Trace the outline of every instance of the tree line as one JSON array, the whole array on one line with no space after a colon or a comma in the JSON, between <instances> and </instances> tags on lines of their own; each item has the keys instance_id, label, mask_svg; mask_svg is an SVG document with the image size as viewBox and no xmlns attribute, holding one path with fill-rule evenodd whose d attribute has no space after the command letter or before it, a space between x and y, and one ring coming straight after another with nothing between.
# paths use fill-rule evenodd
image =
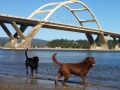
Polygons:
<instances>
[{"instance_id":1,"label":"tree line","mask_svg":"<svg viewBox=\"0 0 120 90\"><path fill-rule=\"evenodd\" d=\"M82 48L89 49L90 47L90 45L88 41L86 40L80 40L82 39L78 40L74 40L60 39L55 39L51 41L50 41L45 45L52 48L58 47L63 48ZM108 42L107 42L110 49L114 48L115 47L114 44L113 40L108 40ZM100 46L100 42L99 43L98 41L97 46Z\"/></svg>"}]
</instances>

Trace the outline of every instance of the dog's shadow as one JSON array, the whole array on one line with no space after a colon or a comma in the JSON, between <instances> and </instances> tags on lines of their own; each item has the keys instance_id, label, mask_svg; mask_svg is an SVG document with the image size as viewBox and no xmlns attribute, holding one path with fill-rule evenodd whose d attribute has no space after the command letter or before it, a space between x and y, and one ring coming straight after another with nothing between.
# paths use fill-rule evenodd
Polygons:
<instances>
[{"instance_id":1,"label":"dog's shadow","mask_svg":"<svg viewBox=\"0 0 120 90\"><path fill-rule=\"evenodd\" d=\"M66 90L86 90L88 88L84 85L82 86L70 85L70 84L67 86L59 85L55 85L54 87L55 89Z\"/></svg>"},{"instance_id":2,"label":"dog's shadow","mask_svg":"<svg viewBox=\"0 0 120 90\"><path fill-rule=\"evenodd\" d=\"M81 83L76 81L69 80L67 81L66 81L68 85L69 86L65 86L61 84L57 85L54 86L55 89L59 89L62 90L60 89L71 90L86 90L87 88L88 87L92 85L86 86L85 85ZM62 80L58 80L58 82L62 82Z\"/></svg>"},{"instance_id":3,"label":"dog's shadow","mask_svg":"<svg viewBox=\"0 0 120 90\"><path fill-rule=\"evenodd\" d=\"M81 85L79 83L77 83L78 84L77 86L76 85L74 86L74 85L71 85L71 83L74 83L70 81L69 81L67 83L69 83L69 85L68 86L58 85L58 86L55 85L55 86L53 85L53 86L55 89L66 89L66 90L71 90L74 89L74 90L86 90L86 86L85 85L79 86L78 85ZM33 84L34 85L39 83L37 82L37 78L30 78L30 77L26 77L26 82L25 82L26 84ZM50 80L48 79L48 80ZM46 79L45 79L46 80ZM59 80L60 81L60 80ZM74 82L75 83L75 82Z\"/></svg>"}]
</instances>

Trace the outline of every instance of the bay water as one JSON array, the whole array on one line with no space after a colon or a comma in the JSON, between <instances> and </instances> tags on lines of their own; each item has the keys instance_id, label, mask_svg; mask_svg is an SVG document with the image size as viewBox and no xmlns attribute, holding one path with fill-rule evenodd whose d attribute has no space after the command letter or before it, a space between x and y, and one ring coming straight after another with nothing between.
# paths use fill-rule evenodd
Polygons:
<instances>
[{"instance_id":1,"label":"bay water","mask_svg":"<svg viewBox=\"0 0 120 90\"><path fill-rule=\"evenodd\" d=\"M53 81L56 77L58 72L59 66L55 64L52 60L52 55L57 52L57 56L56 57L59 62L64 63L75 63L79 62L83 60L87 57L89 56L94 57L96 64L93 68L92 67L86 76L86 80L87 82L93 84L91 85L110 87L119 88L120 90L120 51L100 51L82 50L61 50L41 49L30 49L32 50L28 50L28 57L38 56L39 58L39 65L38 70L37 79L42 79L51 80ZM28 75L26 75L25 61L26 59L25 54L25 50L14 50L0 49L0 75L4 75L20 77L28 77ZM71 76L67 82L68 83L72 83L77 84L82 79L78 76L72 75ZM29 70L29 76L31 73L30 68ZM63 78L59 79L62 80L63 80ZM59 83L61 83L60 81Z\"/></svg>"}]
</instances>

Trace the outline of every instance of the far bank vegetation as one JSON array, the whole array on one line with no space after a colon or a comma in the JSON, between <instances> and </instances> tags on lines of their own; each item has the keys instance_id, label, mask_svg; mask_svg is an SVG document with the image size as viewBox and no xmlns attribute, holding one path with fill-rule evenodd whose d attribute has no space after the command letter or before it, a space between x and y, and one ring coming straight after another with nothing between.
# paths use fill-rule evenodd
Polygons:
<instances>
[{"instance_id":1,"label":"far bank vegetation","mask_svg":"<svg viewBox=\"0 0 120 90\"><path fill-rule=\"evenodd\" d=\"M53 40L48 42L46 45L47 46L51 48L76 48L89 49L90 47L90 45L88 41L86 40L80 40L82 39L78 40L74 40L60 39L55 39ZM115 47L114 44L113 40L108 40L108 42L107 42L110 49L113 49ZM98 41L97 46L100 46L100 42L99 43Z\"/></svg>"}]
</instances>

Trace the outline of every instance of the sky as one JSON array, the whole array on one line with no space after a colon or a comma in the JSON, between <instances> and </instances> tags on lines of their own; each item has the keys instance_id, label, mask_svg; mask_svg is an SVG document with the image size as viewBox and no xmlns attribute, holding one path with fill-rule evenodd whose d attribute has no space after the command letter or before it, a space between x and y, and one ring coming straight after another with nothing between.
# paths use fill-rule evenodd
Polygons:
<instances>
[{"instance_id":1,"label":"sky","mask_svg":"<svg viewBox=\"0 0 120 90\"><path fill-rule=\"evenodd\" d=\"M108 31L118 33L120 33L120 10L119 12L120 6L120 0L78 0L83 3L89 7L89 9L93 12L99 23L102 29ZM0 0L0 14L6 14L15 16L19 16L27 18L28 17L37 9L43 5L46 4L54 2L59 2L68 1L66 0ZM69 32L67 31L57 30L45 28L41 28L34 37L34 38L46 40L61 39L77 40L82 39L87 39L84 33ZM75 25L79 25L79 24L76 19L66 8L62 7L56 11L49 19L49 20L57 22L66 23ZM91 17L91 15L87 12L77 12L77 15L78 13L80 19L90 19ZM0 37L8 37L7 35L1 27L0 28ZM89 23L84 25L88 26L86 27L97 28L95 23L93 24ZM34 16L33 18L37 19L41 19L45 17L45 14L44 14L40 16L38 15ZM12 34L16 33L15 32L11 25L7 25L7 26ZM73 5L69 5L70 7L75 8L81 8L81 5L75 4ZM29 32L31 28L29 28L22 34L26 35ZM54 7L49 7L46 9L50 9Z\"/></svg>"}]
</instances>

